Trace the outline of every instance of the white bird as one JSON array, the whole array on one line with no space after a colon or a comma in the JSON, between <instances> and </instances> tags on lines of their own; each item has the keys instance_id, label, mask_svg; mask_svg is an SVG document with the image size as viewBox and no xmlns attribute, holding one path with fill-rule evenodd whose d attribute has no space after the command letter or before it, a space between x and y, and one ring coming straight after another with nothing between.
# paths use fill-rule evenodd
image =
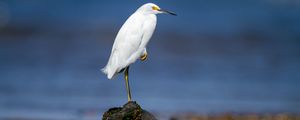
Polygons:
<instances>
[{"instance_id":1,"label":"white bird","mask_svg":"<svg viewBox=\"0 0 300 120\"><path fill-rule=\"evenodd\" d=\"M131 101L131 95L128 78L128 74L129 66L133 63L138 59L141 59L142 61L146 60L147 56L147 52L146 47L148 43L151 38L156 26L157 20L156 14L167 13L172 15L176 15L175 13L160 9L160 7L152 3L147 3L138 8L135 13L130 16L122 26L117 35L115 39L107 65L101 71L106 74L108 79L112 79L116 74L120 73L124 71L125 79L128 98L128 101Z\"/></svg>"}]
</instances>

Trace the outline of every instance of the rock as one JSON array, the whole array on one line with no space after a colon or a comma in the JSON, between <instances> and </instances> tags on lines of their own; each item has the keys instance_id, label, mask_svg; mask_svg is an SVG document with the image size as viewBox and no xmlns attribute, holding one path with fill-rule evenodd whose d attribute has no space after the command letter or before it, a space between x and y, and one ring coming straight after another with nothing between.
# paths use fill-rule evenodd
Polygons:
<instances>
[{"instance_id":1,"label":"rock","mask_svg":"<svg viewBox=\"0 0 300 120\"><path fill-rule=\"evenodd\" d=\"M111 108L103 114L103 116L102 120L157 120L153 115L145 110L143 110L135 101L131 101L129 102L122 106L124 107L117 107Z\"/></svg>"}]
</instances>

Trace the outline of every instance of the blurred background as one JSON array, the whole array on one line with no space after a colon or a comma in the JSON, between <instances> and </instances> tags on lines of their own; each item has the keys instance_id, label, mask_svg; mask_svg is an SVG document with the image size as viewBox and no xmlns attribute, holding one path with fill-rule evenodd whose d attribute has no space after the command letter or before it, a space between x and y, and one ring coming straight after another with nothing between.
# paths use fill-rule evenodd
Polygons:
<instances>
[{"instance_id":1,"label":"blurred background","mask_svg":"<svg viewBox=\"0 0 300 120\"><path fill-rule=\"evenodd\" d=\"M127 100L124 80L120 74L115 80L108 80L100 70L107 62L114 39L119 29L128 17L141 5L148 2L153 2L166 9L176 12L179 16L158 15L158 21L157 28L148 46L148 59L145 63L139 61L131 66L130 79L133 98L145 109L162 118L168 118L171 114L188 112L195 113L222 113L226 112L245 113L277 113L281 112L300 113L300 21L300 0L200 0L106 0L0 0L0 119L99 119L104 111L111 107L123 105Z\"/></svg>"}]
</instances>

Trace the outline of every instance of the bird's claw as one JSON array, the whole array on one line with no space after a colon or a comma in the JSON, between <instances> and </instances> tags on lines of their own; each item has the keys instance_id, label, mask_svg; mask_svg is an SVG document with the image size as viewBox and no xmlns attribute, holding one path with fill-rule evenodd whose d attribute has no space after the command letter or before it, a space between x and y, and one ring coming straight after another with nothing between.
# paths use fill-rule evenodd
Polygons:
<instances>
[{"instance_id":1,"label":"bird's claw","mask_svg":"<svg viewBox=\"0 0 300 120\"><path fill-rule=\"evenodd\" d=\"M144 54L140 57L141 61L145 61L146 60L148 55L147 54L146 52L145 54Z\"/></svg>"}]
</instances>

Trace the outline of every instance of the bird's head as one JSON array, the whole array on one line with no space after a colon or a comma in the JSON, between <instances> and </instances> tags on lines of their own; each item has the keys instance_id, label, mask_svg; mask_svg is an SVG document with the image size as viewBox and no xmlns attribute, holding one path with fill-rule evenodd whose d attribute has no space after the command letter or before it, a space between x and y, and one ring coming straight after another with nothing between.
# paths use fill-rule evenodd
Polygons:
<instances>
[{"instance_id":1,"label":"bird's head","mask_svg":"<svg viewBox=\"0 0 300 120\"><path fill-rule=\"evenodd\" d=\"M158 6L153 3L147 3L145 4L138 9L138 11L141 11L146 14L159 14L164 13L176 16L177 14L173 12L172 12L162 9Z\"/></svg>"}]
</instances>

